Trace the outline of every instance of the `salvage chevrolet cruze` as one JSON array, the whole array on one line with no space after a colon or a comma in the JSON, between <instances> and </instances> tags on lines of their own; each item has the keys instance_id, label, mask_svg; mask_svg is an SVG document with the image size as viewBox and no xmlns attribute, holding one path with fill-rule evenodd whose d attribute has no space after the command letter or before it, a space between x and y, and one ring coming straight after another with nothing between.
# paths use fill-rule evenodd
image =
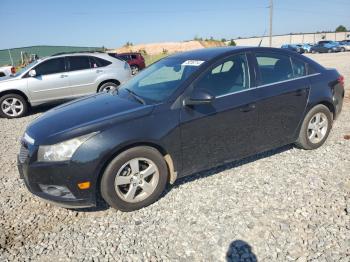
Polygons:
<instances>
[{"instance_id":1,"label":"salvage chevrolet cruze","mask_svg":"<svg viewBox=\"0 0 350 262\"><path fill-rule=\"evenodd\" d=\"M334 69L327 69L308 58L287 50L257 47L236 47L207 49L175 54L152 65L114 91L96 94L57 107L42 115L29 125L22 139L18 162L19 172L29 190L38 196L66 207L86 207L96 205L96 198L99 193L110 206L123 211L132 211L149 205L159 198L168 183L172 184L177 179L193 173L264 151L292 143L303 149L316 149L325 142L335 120L341 111L344 94L344 78Z\"/></svg>"}]
</instances>

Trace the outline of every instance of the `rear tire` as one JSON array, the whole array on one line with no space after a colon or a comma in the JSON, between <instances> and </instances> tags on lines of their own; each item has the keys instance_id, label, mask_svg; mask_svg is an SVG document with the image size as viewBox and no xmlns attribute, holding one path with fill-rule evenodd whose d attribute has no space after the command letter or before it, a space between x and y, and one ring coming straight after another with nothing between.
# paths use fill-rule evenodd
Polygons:
<instances>
[{"instance_id":1,"label":"rear tire","mask_svg":"<svg viewBox=\"0 0 350 262\"><path fill-rule=\"evenodd\" d=\"M162 155L155 148L144 146L132 148L123 152L113 159L108 165L102 177L100 186L103 199L112 207L119 210L127 212L143 208L155 202L160 197L166 186L168 177L168 172L167 165Z\"/></svg>"},{"instance_id":2,"label":"rear tire","mask_svg":"<svg viewBox=\"0 0 350 262\"><path fill-rule=\"evenodd\" d=\"M321 104L317 105L310 110L305 117L302 124L298 139L295 144L300 148L307 150L311 150L316 149L323 145L327 138L332 127L333 118L332 114L328 108Z\"/></svg>"},{"instance_id":3,"label":"rear tire","mask_svg":"<svg viewBox=\"0 0 350 262\"><path fill-rule=\"evenodd\" d=\"M130 66L132 74L132 75L136 75L139 71L139 67L135 65L131 65L133 66Z\"/></svg>"},{"instance_id":4,"label":"rear tire","mask_svg":"<svg viewBox=\"0 0 350 262\"><path fill-rule=\"evenodd\" d=\"M99 87L98 92L108 92L117 90L119 85L115 84L117 83L112 82L109 82L105 83Z\"/></svg>"},{"instance_id":5,"label":"rear tire","mask_svg":"<svg viewBox=\"0 0 350 262\"><path fill-rule=\"evenodd\" d=\"M25 98L20 95L16 94L6 94L0 98L0 115L1 117L10 119L15 118L19 118L25 116L28 110L28 104Z\"/></svg>"}]
</instances>

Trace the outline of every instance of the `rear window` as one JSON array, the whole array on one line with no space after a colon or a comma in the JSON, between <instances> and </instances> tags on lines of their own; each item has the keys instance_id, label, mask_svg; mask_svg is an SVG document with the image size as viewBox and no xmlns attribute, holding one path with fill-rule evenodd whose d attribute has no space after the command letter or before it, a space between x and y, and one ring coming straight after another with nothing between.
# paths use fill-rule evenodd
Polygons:
<instances>
[{"instance_id":1,"label":"rear window","mask_svg":"<svg viewBox=\"0 0 350 262\"><path fill-rule=\"evenodd\" d=\"M128 55L120 55L117 57L125 61L126 61L130 60L130 56Z\"/></svg>"},{"instance_id":2,"label":"rear window","mask_svg":"<svg viewBox=\"0 0 350 262\"><path fill-rule=\"evenodd\" d=\"M82 70L86 69L90 69L90 61L88 56L70 56L69 59L70 71Z\"/></svg>"}]
</instances>

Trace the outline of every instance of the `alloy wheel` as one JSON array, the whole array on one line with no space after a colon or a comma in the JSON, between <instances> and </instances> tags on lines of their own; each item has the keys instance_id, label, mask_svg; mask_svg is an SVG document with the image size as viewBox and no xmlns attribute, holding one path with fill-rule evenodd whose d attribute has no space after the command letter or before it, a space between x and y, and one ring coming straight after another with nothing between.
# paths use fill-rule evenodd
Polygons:
<instances>
[{"instance_id":1,"label":"alloy wheel","mask_svg":"<svg viewBox=\"0 0 350 262\"><path fill-rule=\"evenodd\" d=\"M157 167L154 162L149 159L145 158L134 158L125 163L118 171L115 180L114 185L117 195L126 202L133 203L142 201L149 197L153 193L156 188L158 184L159 178L159 171Z\"/></svg>"},{"instance_id":2,"label":"alloy wheel","mask_svg":"<svg viewBox=\"0 0 350 262\"><path fill-rule=\"evenodd\" d=\"M139 68L136 66L131 66L132 75L134 75L138 73L139 72Z\"/></svg>"},{"instance_id":3,"label":"alloy wheel","mask_svg":"<svg viewBox=\"0 0 350 262\"><path fill-rule=\"evenodd\" d=\"M116 86L112 85L108 85L104 87L101 89L101 92L112 92L116 90L118 88Z\"/></svg>"},{"instance_id":4,"label":"alloy wheel","mask_svg":"<svg viewBox=\"0 0 350 262\"><path fill-rule=\"evenodd\" d=\"M308 138L311 143L316 144L322 141L326 134L327 134L329 122L327 117L324 113L320 112L314 115L310 120L308 125L307 132Z\"/></svg>"},{"instance_id":5,"label":"alloy wheel","mask_svg":"<svg viewBox=\"0 0 350 262\"><path fill-rule=\"evenodd\" d=\"M15 117L21 115L24 109L24 106L22 102L18 99L9 97L2 102L1 106L1 110L7 115L11 117Z\"/></svg>"}]
</instances>

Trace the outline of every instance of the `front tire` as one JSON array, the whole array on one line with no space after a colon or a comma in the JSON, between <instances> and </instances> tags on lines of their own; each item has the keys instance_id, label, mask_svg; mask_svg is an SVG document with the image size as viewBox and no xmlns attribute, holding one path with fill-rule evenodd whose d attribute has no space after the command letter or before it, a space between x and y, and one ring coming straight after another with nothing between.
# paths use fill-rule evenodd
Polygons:
<instances>
[{"instance_id":1,"label":"front tire","mask_svg":"<svg viewBox=\"0 0 350 262\"><path fill-rule=\"evenodd\" d=\"M112 82L108 82L106 83L105 83L99 87L98 92L112 92L116 90L117 90L119 85L115 84L117 83Z\"/></svg>"},{"instance_id":2,"label":"front tire","mask_svg":"<svg viewBox=\"0 0 350 262\"><path fill-rule=\"evenodd\" d=\"M20 95L16 94L9 94L2 96L0 99L0 116L4 118L10 118L8 119L24 117L23 116L27 114L28 108L28 104L25 98Z\"/></svg>"},{"instance_id":3,"label":"front tire","mask_svg":"<svg viewBox=\"0 0 350 262\"><path fill-rule=\"evenodd\" d=\"M305 117L300 131L298 140L296 141L296 145L301 148L307 150L311 150L316 149L323 145L327 138L332 127L333 118L332 114L329 109L325 106L320 104L311 109Z\"/></svg>"},{"instance_id":4,"label":"front tire","mask_svg":"<svg viewBox=\"0 0 350 262\"><path fill-rule=\"evenodd\" d=\"M155 148L144 146L136 147L123 152L113 159L108 165L102 177L100 186L103 199L112 207L119 210L128 212L143 208L155 202L160 197L166 186L168 175L167 165L162 155Z\"/></svg>"}]
</instances>

